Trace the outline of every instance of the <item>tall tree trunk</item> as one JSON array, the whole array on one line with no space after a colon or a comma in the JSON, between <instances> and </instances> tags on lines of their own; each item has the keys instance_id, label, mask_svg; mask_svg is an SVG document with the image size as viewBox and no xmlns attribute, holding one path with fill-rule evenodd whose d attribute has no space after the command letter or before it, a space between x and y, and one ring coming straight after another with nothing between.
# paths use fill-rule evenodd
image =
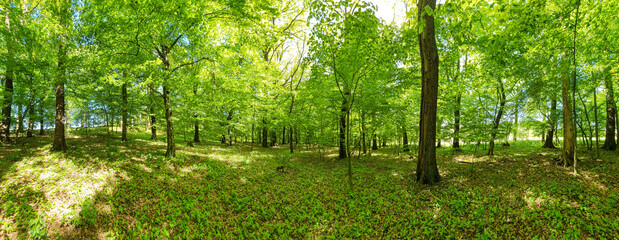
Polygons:
<instances>
[{"instance_id":1,"label":"tall tree trunk","mask_svg":"<svg viewBox=\"0 0 619 240\"><path fill-rule=\"evenodd\" d=\"M504 109L506 102L506 98L504 90L503 81L500 79L498 79L498 86L497 88L499 96L499 109L495 119L493 123L493 127L491 131L491 136L488 151L488 155L490 156L494 155L494 148L495 144L494 141L496 137L501 119L504 111Z\"/></svg>"},{"instance_id":2,"label":"tall tree trunk","mask_svg":"<svg viewBox=\"0 0 619 240\"><path fill-rule=\"evenodd\" d=\"M403 152L408 152L410 151L408 143L408 136L407 131L404 127L403 129Z\"/></svg>"},{"instance_id":3,"label":"tall tree trunk","mask_svg":"<svg viewBox=\"0 0 619 240\"><path fill-rule=\"evenodd\" d=\"M44 113L44 105L43 101L44 99L42 98L39 104L39 120L40 126L39 135L43 135L45 134L44 127L44 122L45 118Z\"/></svg>"},{"instance_id":4,"label":"tall tree trunk","mask_svg":"<svg viewBox=\"0 0 619 240\"><path fill-rule=\"evenodd\" d=\"M563 76L562 87L563 113L563 122L564 126L563 133L564 131L563 138L564 136L563 145L563 160L564 166L568 166L569 162L575 159L576 149L576 142L575 129L574 122L572 118L572 109L570 91L570 80L564 72Z\"/></svg>"},{"instance_id":5,"label":"tall tree trunk","mask_svg":"<svg viewBox=\"0 0 619 240\"><path fill-rule=\"evenodd\" d=\"M150 100L149 109L150 125L151 131L151 135L150 139L153 140L157 140L156 120L154 105L154 103L153 99L155 98L154 93L155 95L153 88L154 88L152 84L149 84L148 89L149 87L149 95Z\"/></svg>"},{"instance_id":6,"label":"tall tree trunk","mask_svg":"<svg viewBox=\"0 0 619 240\"><path fill-rule=\"evenodd\" d=\"M283 126L282 129L282 139L281 141L282 145L286 144L286 126Z\"/></svg>"},{"instance_id":7,"label":"tall tree trunk","mask_svg":"<svg viewBox=\"0 0 619 240\"><path fill-rule=\"evenodd\" d=\"M436 126L439 62L434 29L434 17L426 14L425 8L428 7L433 10L436 8L436 0L419 0L418 5L418 23L425 23L422 30L422 33L418 35L421 61L422 77L422 87L420 123L419 146L419 152L416 176L417 180L423 184L433 184L441 180L436 161Z\"/></svg>"},{"instance_id":8,"label":"tall tree trunk","mask_svg":"<svg viewBox=\"0 0 619 240\"><path fill-rule=\"evenodd\" d=\"M289 147L290 153L294 153L293 136L293 129L292 131L293 127L291 126L290 125L289 133L289 137L288 142L289 140Z\"/></svg>"},{"instance_id":9,"label":"tall tree trunk","mask_svg":"<svg viewBox=\"0 0 619 240\"><path fill-rule=\"evenodd\" d=\"M128 112L127 107L128 109L127 90L127 84L123 83L121 88L122 94L122 134L121 141L125 142L126 140L127 142L127 124ZM126 73L123 75L125 75L123 80L126 81Z\"/></svg>"},{"instance_id":10,"label":"tall tree trunk","mask_svg":"<svg viewBox=\"0 0 619 240\"><path fill-rule=\"evenodd\" d=\"M197 118L197 113L196 115L194 115L195 120L196 118L196 122L194 124L194 139L193 141L197 143L201 142L200 141L199 134L199 126Z\"/></svg>"},{"instance_id":11,"label":"tall tree trunk","mask_svg":"<svg viewBox=\"0 0 619 240\"><path fill-rule=\"evenodd\" d=\"M27 137L33 137L34 122L35 116L35 107L34 98L32 95L30 102L28 114L28 124Z\"/></svg>"},{"instance_id":12,"label":"tall tree trunk","mask_svg":"<svg viewBox=\"0 0 619 240\"><path fill-rule=\"evenodd\" d=\"M9 15L9 10L5 9L5 20L6 26L5 30L7 34L4 38L6 42L7 57L4 84L3 96L2 121L0 125L0 141L5 142L10 142L11 109L13 98L13 94L14 88L13 84L14 72L14 54L13 39Z\"/></svg>"},{"instance_id":13,"label":"tall tree trunk","mask_svg":"<svg viewBox=\"0 0 619 240\"><path fill-rule=\"evenodd\" d=\"M348 96L350 92L346 91L345 94L345 98L342 103L342 106L340 114L339 127L339 159L344 159L347 157L346 140L346 118L348 110L347 107L348 105L346 96Z\"/></svg>"},{"instance_id":14,"label":"tall tree trunk","mask_svg":"<svg viewBox=\"0 0 619 240\"><path fill-rule=\"evenodd\" d=\"M23 105L22 104L18 104L18 112L17 125L15 131L16 138L18 138L20 133L24 132L23 131L23 127L24 113Z\"/></svg>"},{"instance_id":15,"label":"tall tree trunk","mask_svg":"<svg viewBox=\"0 0 619 240\"><path fill-rule=\"evenodd\" d=\"M554 144L553 143L553 138L556 121L556 113L557 101L555 97L553 97L551 101L551 105L550 114L548 121L548 126L547 133L545 139L544 146L543 144L542 148L555 148Z\"/></svg>"},{"instance_id":16,"label":"tall tree trunk","mask_svg":"<svg viewBox=\"0 0 619 240\"><path fill-rule=\"evenodd\" d=\"M173 119L172 117L173 113L171 108L170 97L170 91L167 85L167 78L164 82L163 91L163 96L165 112L166 124L166 139L167 137L166 157L175 157L175 143L174 134Z\"/></svg>"},{"instance_id":17,"label":"tall tree trunk","mask_svg":"<svg viewBox=\"0 0 619 240\"><path fill-rule=\"evenodd\" d=\"M605 142L601 149L610 150L616 150L615 133L615 125L616 107L614 99L614 94L612 80L610 74L608 70L605 78L606 96L606 110L607 114Z\"/></svg>"},{"instance_id":18,"label":"tall tree trunk","mask_svg":"<svg viewBox=\"0 0 619 240\"><path fill-rule=\"evenodd\" d=\"M378 150L377 138L377 134L374 133L373 135L372 144L372 150Z\"/></svg>"},{"instance_id":19,"label":"tall tree trunk","mask_svg":"<svg viewBox=\"0 0 619 240\"><path fill-rule=\"evenodd\" d=\"M596 158L599 158L599 131L598 114L597 95L597 83L593 93L594 95L594 118L595 126L596 144Z\"/></svg>"},{"instance_id":20,"label":"tall tree trunk","mask_svg":"<svg viewBox=\"0 0 619 240\"><path fill-rule=\"evenodd\" d=\"M459 135L460 133L460 119L461 99L461 94L459 91L458 94L455 98L455 104L456 102L454 113L454 135L452 147L453 148L459 149L460 147Z\"/></svg>"},{"instance_id":21,"label":"tall tree trunk","mask_svg":"<svg viewBox=\"0 0 619 240\"><path fill-rule=\"evenodd\" d=\"M363 111L361 111L361 124L362 140L361 138L362 144L363 154L366 154L367 152L366 132L367 130L365 124L365 115Z\"/></svg>"},{"instance_id":22,"label":"tall tree trunk","mask_svg":"<svg viewBox=\"0 0 619 240\"><path fill-rule=\"evenodd\" d=\"M66 56L65 36L61 34L59 37L58 48L58 65L57 63L58 75L56 81L55 91L56 99L56 106L55 127L54 140L52 148L52 151L66 151L67 148L65 140L65 79L66 75L65 70L64 63ZM64 20L66 14L60 14L60 23L63 28L66 27L65 18ZM68 8L65 10L59 10L62 12L68 10Z\"/></svg>"},{"instance_id":23,"label":"tall tree trunk","mask_svg":"<svg viewBox=\"0 0 619 240\"><path fill-rule=\"evenodd\" d=\"M588 114L587 107L581 94L578 92L579 97L583 106L583 107L585 118L589 127L589 135L587 136L582 127L581 125L581 131L583 131L583 137L584 135L586 142L587 140L587 146L588 150L592 150L593 146L592 140L593 136L593 130L592 128L590 119Z\"/></svg>"}]
</instances>

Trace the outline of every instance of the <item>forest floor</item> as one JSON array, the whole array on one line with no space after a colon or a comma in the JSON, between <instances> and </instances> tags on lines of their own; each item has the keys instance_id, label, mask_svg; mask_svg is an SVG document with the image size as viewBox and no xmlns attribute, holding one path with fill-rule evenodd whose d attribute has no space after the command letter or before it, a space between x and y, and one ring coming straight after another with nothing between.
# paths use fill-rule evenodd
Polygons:
<instances>
[{"instance_id":1,"label":"forest floor","mask_svg":"<svg viewBox=\"0 0 619 240\"><path fill-rule=\"evenodd\" d=\"M416 164L415 157L397 154L393 148L384 148L353 160L354 189L348 187L346 161L336 159L336 149L320 153L310 148L289 155L285 146L265 149L249 144L227 146L215 142L199 143L192 147L179 142L176 159L164 159L165 143L146 140L145 133L131 136L131 140L123 144L118 137L70 135L67 140L69 150L65 153L50 153L52 137L19 138L14 144L0 146L0 239L44 238L59 239L287 239L333 239L356 238L385 239L432 238L485 239L616 238L619 234L619 153L602 151L601 159L592 159L593 152L581 151L576 176L572 169L556 165L557 149L541 149L538 142L518 142L509 147L499 147L493 157L483 156L484 151L467 145L460 153L444 147L438 150L438 165L443 181L433 186L420 185L413 181Z\"/></svg>"}]
</instances>

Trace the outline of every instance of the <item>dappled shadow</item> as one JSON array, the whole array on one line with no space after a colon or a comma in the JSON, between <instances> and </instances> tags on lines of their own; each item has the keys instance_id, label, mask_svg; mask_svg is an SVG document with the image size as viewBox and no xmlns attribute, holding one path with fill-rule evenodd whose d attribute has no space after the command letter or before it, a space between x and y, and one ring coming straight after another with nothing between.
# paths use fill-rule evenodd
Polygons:
<instances>
[{"instance_id":1,"label":"dappled shadow","mask_svg":"<svg viewBox=\"0 0 619 240\"><path fill-rule=\"evenodd\" d=\"M24 158L35 170L19 169L21 176L34 176L32 183L49 185L38 186L42 193L31 194L45 197L47 209L36 200L31 202L33 209L49 213L46 224L51 236L65 239L126 238L236 239L241 238L380 238L433 237L472 238L484 235L508 238L557 237L568 236L573 229L581 230L580 237L613 236L612 219L617 216L616 166L606 162L585 161L580 166L578 178L570 174L570 170L553 164L552 159L558 154L558 150L533 151L519 148L498 149L494 157L474 156L466 149L460 152L438 151L438 166L444 180L433 186L421 186L413 181L417 161L413 153L398 155L394 149L384 148L367 155L352 158L354 188L349 190L347 161L333 156L337 148L321 148L321 154L311 149L289 154L286 146L264 149L256 145L242 144L227 146L214 142L202 142L193 147L177 144L177 158L165 159L165 142L136 139L124 143L113 135L67 138L68 153L42 153L46 157ZM19 151L38 151L36 146L31 145ZM585 214L598 215L599 224ZM71 201L71 204L58 204L59 200ZM574 218L583 219L582 223L568 220ZM587 224L597 227L589 232ZM54 188L54 194L45 193ZM45 145L50 139L37 144Z\"/></svg>"}]
</instances>

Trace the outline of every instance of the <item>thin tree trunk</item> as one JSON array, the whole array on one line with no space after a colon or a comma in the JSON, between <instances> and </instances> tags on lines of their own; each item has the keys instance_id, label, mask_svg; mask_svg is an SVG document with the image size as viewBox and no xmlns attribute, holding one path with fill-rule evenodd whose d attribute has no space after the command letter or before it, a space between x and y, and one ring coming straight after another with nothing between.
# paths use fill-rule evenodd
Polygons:
<instances>
[{"instance_id":1,"label":"thin tree trunk","mask_svg":"<svg viewBox=\"0 0 619 240\"><path fill-rule=\"evenodd\" d=\"M408 152L410 151L408 143L408 136L406 128L403 128L403 152Z\"/></svg>"},{"instance_id":2,"label":"thin tree trunk","mask_svg":"<svg viewBox=\"0 0 619 240\"><path fill-rule=\"evenodd\" d=\"M436 8L436 0L420 0L418 4L418 22L424 23L422 31L418 36L421 61L422 77L422 89L421 104L419 144L419 152L416 176L417 180L423 184L433 184L441 180L436 161L436 119L437 107L438 85L438 74L439 62L434 29L434 17L426 14L425 8L428 7L433 10Z\"/></svg>"},{"instance_id":3,"label":"thin tree trunk","mask_svg":"<svg viewBox=\"0 0 619 240\"><path fill-rule=\"evenodd\" d=\"M149 109L150 121L151 135L150 139L153 140L157 140L156 120L154 105L153 99L154 97L153 85L149 85L149 93L151 101L150 104Z\"/></svg>"},{"instance_id":4,"label":"thin tree trunk","mask_svg":"<svg viewBox=\"0 0 619 240\"><path fill-rule=\"evenodd\" d=\"M490 156L494 155L494 148L495 144L494 141L496 137L501 119L504 111L504 109L506 102L506 97L505 95L503 83L501 79L499 79L498 82L498 87L499 101L500 101L499 105L499 109L495 119L493 123L493 127L491 131L491 136L489 145L488 150L488 155Z\"/></svg>"},{"instance_id":5,"label":"thin tree trunk","mask_svg":"<svg viewBox=\"0 0 619 240\"><path fill-rule=\"evenodd\" d=\"M39 135L43 135L45 134L44 127L44 118L45 120L44 111L44 105L43 100L42 98L39 104L39 116L40 126Z\"/></svg>"},{"instance_id":6,"label":"thin tree trunk","mask_svg":"<svg viewBox=\"0 0 619 240\"><path fill-rule=\"evenodd\" d=\"M175 143L174 134L173 119L172 117L173 113L171 108L170 97L170 91L167 86L167 78L164 82L163 91L163 96L165 112L166 124L166 139L167 137L166 157L175 157Z\"/></svg>"},{"instance_id":7,"label":"thin tree trunk","mask_svg":"<svg viewBox=\"0 0 619 240\"><path fill-rule=\"evenodd\" d=\"M597 95L597 86L596 86L593 93L594 95L594 118L595 126L596 144L596 158L599 159L599 131L598 114Z\"/></svg>"},{"instance_id":8,"label":"thin tree trunk","mask_svg":"<svg viewBox=\"0 0 619 240\"><path fill-rule=\"evenodd\" d=\"M456 106L456 107L454 111L454 136L453 141L452 148L459 149L460 147L459 135L460 133L460 119L461 99L461 94L459 91L458 94L455 98Z\"/></svg>"},{"instance_id":9,"label":"thin tree trunk","mask_svg":"<svg viewBox=\"0 0 619 240\"><path fill-rule=\"evenodd\" d=\"M365 121L365 114L362 110L361 112L361 127L362 137L361 141L362 141L363 154L366 154L367 152L366 132Z\"/></svg>"},{"instance_id":10,"label":"thin tree trunk","mask_svg":"<svg viewBox=\"0 0 619 240\"><path fill-rule=\"evenodd\" d=\"M556 98L553 97L551 101L550 118L549 116L547 133L545 138L545 142L542 148L555 148L554 144L553 143L553 137L555 128L556 118L556 112L557 102Z\"/></svg>"},{"instance_id":11,"label":"thin tree trunk","mask_svg":"<svg viewBox=\"0 0 619 240\"><path fill-rule=\"evenodd\" d=\"M128 112L127 107L128 109L127 90L127 84L123 83L121 88L122 94L122 134L121 141L125 142L126 140L127 142L127 124ZM126 78L126 73L124 74L124 78ZM126 79L123 80L126 81Z\"/></svg>"},{"instance_id":12,"label":"thin tree trunk","mask_svg":"<svg viewBox=\"0 0 619 240\"><path fill-rule=\"evenodd\" d=\"M18 112L17 125L15 131L16 138L20 137L19 136L19 134L23 132L23 128L24 112L23 105L19 104L18 105Z\"/></svg>"},{"instance_id":13,"label":"thin tree trunk","mask_svg":"<svg viewBox=\"0 0 619 240\"><path fill-rule=\"evenodd\" d=\"M592 128L590 119L588 114L587 107L581 94L578 92L579 97L583 106L585 118L588 124L589 128L589 135L585 134L584 129L583 130L581 126L582 133L583 131L583 136L585 136L585 140L587 140L587 146L588 150L592 150L593 146L592 140L593 134L593 130Z\"/></svg>"},{"instance_id":14,"label":"thin tree trunk","mask_svg":"<svg viewBox=\"0 0 619 240\"><path fill-rule=\"evenodd\" d=\"M33 97L32 97L30 101L30 104L28 114L28 124L27 137L33 137L34 122L35 114L35 105Z\"/></svg>"},{"instance_id":15,"label":"thin tree trunk","mask_svg":"<svg viewBox=\"0 0 619 240\"><path fill-rule=\"evenodd\" d=\"M347 107L348 105L346 96L349 96L350 93L347 91L343 94L345 94L345 98L342 103L342 106L340 114L339 129L339 159L344 159L347 157L346 140L346 118L348 110Z\"/></svg>"}]
</instances>

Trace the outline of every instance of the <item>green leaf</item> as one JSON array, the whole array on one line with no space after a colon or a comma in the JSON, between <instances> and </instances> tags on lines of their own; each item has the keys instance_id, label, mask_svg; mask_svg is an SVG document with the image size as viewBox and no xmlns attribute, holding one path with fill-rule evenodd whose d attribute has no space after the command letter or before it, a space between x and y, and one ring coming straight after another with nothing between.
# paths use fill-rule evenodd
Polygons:
<instances>
[{"instance_id":1,"label":"green leaf","mask_svg":"<svg viewBox=\"0 0 619 240\"><path fill-rule=\"evenodd\" d=\"M426 5L424 9L427 15L428 14L429 16L433 16L433 11L430 7Z\"/></svg>"}]
</instances>

